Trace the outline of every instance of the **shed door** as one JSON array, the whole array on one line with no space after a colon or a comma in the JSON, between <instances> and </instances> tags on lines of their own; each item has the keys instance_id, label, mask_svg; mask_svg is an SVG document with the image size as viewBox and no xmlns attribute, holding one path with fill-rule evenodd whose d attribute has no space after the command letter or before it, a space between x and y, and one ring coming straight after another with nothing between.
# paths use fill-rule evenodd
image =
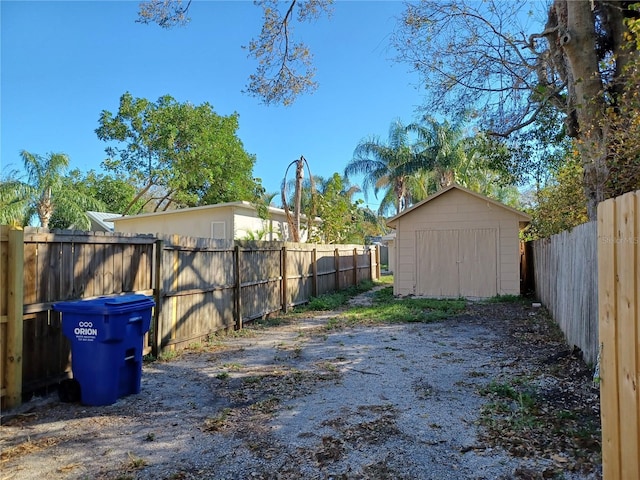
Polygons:
<instances>
[{"instance_id":1,"label":"shed door","mask_svg":"<svg viewBox=\"0 0 640 480\"><path fill-rule=\"evenodd\" d=\"M446 297L491 297L497 294L497 242L495 229L463 229L459 230L429 230L416 232L416 295Z\"/></svg>"}]
</instances>

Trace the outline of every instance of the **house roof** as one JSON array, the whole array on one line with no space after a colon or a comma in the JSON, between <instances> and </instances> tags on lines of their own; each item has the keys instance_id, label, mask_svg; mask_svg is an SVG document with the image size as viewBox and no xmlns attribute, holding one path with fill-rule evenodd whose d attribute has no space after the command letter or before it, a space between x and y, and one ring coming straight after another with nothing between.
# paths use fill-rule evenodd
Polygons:
<instances>
[{"instance_id":1,"label":"house roof","mask_svg":"<svg viewBox=\"0 0 640 480\"><path fill-rule=\"evenodd\" d=\"M231 202L200 206L198 207L192 207L181 209L170 210L159 212L144 213L136 215L119 216L113 215L109 218L110 221L114 221L127 219L133 219L174 214L187 211L191 212L196 211L203 211L223 208L226 207L239 207L255 211L256 207L253 203L246 201L234 201L236 202ZM268 207L269 214L278 214L285 215L285 210L283 209L272 207ZM302 214L303 219L307 217ZM316 221L320 220L316 217Z\"/></svg>"},{"instance_id":2,"label":"house roof","mask_svg":"<svg viewBox=\"0 0 640 480\"><path fill-rule=\"evenodd\" d=\"M110 219L117 215L113 213L104 212L88 211L86 213L90 220L101 226L105 231L114 231L114 225Z\"/></svg>"},{"instance_id":3,"label":"house roof","mask_svg":"<svg viewBox=\"0 0 640 480\"><path fill-rule=\"evenodd\" d=\"M400 213L389 219L386 222L389 227L395 228L393 224L401 217L431 201L455 189L459 190L475 197L481 200L509 211L520 217L520 222L530 222L532 217L518 210L508 206L500 202L456 184L453 184L445 188L428 197L424 200L406 209Z\"/></svg>"}]
</instances>

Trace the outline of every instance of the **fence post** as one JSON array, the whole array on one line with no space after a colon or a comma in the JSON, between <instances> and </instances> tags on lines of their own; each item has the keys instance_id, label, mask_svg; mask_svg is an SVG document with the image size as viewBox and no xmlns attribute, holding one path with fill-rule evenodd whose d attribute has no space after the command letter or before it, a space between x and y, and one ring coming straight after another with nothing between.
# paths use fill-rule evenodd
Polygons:
<instances>
[{"instance_id":1,"label":"fence post","mask_svg":"<svg viewBox=\"0 0 640 480\"><path fill-rule=\"evenodd\" d=\"M281 252L281 274L282 306L283 313L287 313L288 309L288 292L287 269L287 247L283 245Z\"/></svg>"},{"instance_id":2,"label":"fence post","mask_svg":"<svg viewBox=\"0 0 640 480\"><path fill-rule=\"evenodd\" d=\"M157 358L161 351L161 344L160 323L162 304L162 280L163 276L162 272L163 246L163 240L157 239L155 243L155 266L154 289L153 287L155 304L153 322L153 334L151 340L152 355Z\"/></svg>"},{"instance_id":3,"label":"fence post","mask_svg":"<svg viewBox=\"0 0 640 480\"><path fill-rule=\"evenodd\" d=\"M234 248L234 266L236 283L235 288L235 330L240 330L243 328L242 315L242 304L241 300L242 292L240 260L240 248L238 244Z\"/></svg>"},{"instance_id":4,"label":"fence post","mask_svg":"<svg viewBox=\"0 0 640 480\"><path fill-rule=\"evenodd\" d=\"M376 280L380 280L381 276L381 260L380 245L376 245L375 250L375 266Z\"/></svg>"},{"instance_id":5,"label":"fence post","mask_svg":"<svg viewBox=\"0 0 640 480\"><path fill-rule=\"evenodd\" d=\"M353 276L354 286L358 286L358 257L357 248L354 247L353 252Z\"/></svg>"},{"instance_id":6,"label":"fence post","mask_svg":"<svg viewBox=\"0 0 640 480\"><path fill-rule=\"evenodd\" d=\"M6 365L6 407L11 408L20 406L22 397L23 334L24 264L24 231L18 227L11 227L8 234L8 310Z\"/></svg>"},{"instance_id":7,"label":"fence post","mask_svg":"<svg viewBox=\"0 0 640 480\"><path fill-rule=\"evenodd\" d=\"M317 275L317 249L313 247L312 254L312 294L313 298L318 296Z\"/></svg>"},{"instance_id":8,"label":"fence post","mask_svg":"<svg viewBox=\"0 0 640 480\"><path fill-rule=\"evenodd\" d=\"M339 250L337 247L334 251L334 256L335 278L335 290L338 291L340 290L340 259Z\"/></svg>"}]
</instances>

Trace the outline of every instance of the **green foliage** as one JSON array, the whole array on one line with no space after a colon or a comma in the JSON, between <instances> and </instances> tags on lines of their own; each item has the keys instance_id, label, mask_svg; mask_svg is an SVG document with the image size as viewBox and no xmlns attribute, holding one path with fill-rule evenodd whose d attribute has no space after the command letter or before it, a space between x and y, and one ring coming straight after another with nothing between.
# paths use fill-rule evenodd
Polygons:
<instances>
[{"instance_id":1,"label":"green foliage","mask_svg":"<svg viewBox=\"0 0 640 480\"><path fill-rule=\"evenodd\" d=\"M318 297L312 297L307 304L296 308L296 311L328 311L336 309L344 305L353 297L361 293L371 290L375 284L368 280L360 282L357 286L352 286L348 288L335 292L324 294Z\"/></svg>"},{"instance_id":2,"label":"green foliage","mask_svg":"<svg viewBox=\"0 0 640 480\"><path fill-rule=\"evenodd\" d=\"M29 208L30 200L35 193L32 187L26 183L19 180L17 172L13 171L5 174L0 179L0 224L5 225L24 226L28 224L29 220L27 212Z\"/></svg>"},{"instance_id":3,"label":"green foliage","mask_svg":"<svg viewBox=\"0 0 640 480\"><path fill-rule=\"evenodd\" d=\"M341 326L359 324L390 323L421 322L431 322L448 318L464 310L467 301L459 299L394 298L392 287L386 287L374 293L373 306L357 306L351 308L329 323L328 328L335 328Z\"/></svg>"},{"instance_id":4,"label":"green foliage","mask_svg":"<svg viewBox=\"0 0 640 480\"><path fill-rule=\"evenodd\" d=\"M360 226L364 220L363 215L357 206L362 202L352 202L351 197L353 192L345 190L343 180L339 174L335 173L323 186L321 193L317 199L317 214L323 220L316 231L312 232L311 241L320 241L331 244L365 243Z\"/></svg>"},{"instance_id":5,"label":"green foliage","mask_svg":"<svg viewBox=\"0 0 640 480\"><path fill-rule=\"evenodd\" d=\"M620 98L605 110L604 125L609 132L608 155L607 159L609 172L607 183L607 197L613 197L640 189L640 94L638 90L640 83L640 58L637 53L640 48L640 2L630 6L630 11L634 12L631 17L625 19L625 24L628 29L624 37L625 42L621 54L629 58L623 69L617 88Z\"/></svg>"},{"instance_id":6,"label":"green foliage","mask_svg":"<svg viewBox=\"0 0 640 480\"><path fill-rule=\"evenodd\" d=\"M207 102L198 106L187 103L179 103L169 95L162 96L155 103L141 98L134 98L129 92L120 97L119 110L115 115L106 110L102 111L96 133L99 139L110 143L105 150L108 157L103 163L103 167L116 175L131 179L139 192L122 213L128 213L137 202L146 195L146 202L154 205L156 209L202 205L241 200L254 200L262 188L251 175L255 158L244 150L242 143L236 135L238 127L238 115L218 116Z\"/></svg>"},{"instance_id":7,"label":"green foliage","mask_svg":"<svg viewBox=\"0 0 640 480\"><path fill-rule=\"evenodd\" d=\"M67 180L75 191L79 191L100 201L104 204L105 211L111 213L122 214L135 197L137 192L132 182L125 177L119 177L112 175L102 173L98 173L93 170L84 173L77 169L69 173ZM133 205L131 211L139 211L142 207L143 201L141 198L137 203Z\"/></svg>"},{"instance_id":8,"label":"green foliage","mask_svg":"<svg viewBox=\"0 0 640 480\"><path fill-rule=\"evenodd\" d=\"M427 115L421 122L409 125L407 130L417 133L419 140L417 147L420 152L420 161L418 173L422 176L424 194L431 194L440 189L455 183L514 207L518 207L519 195L516 187L517 177L506 165L513 159L513 153L505 143L483 134L471 134L462 121L453 124L446 120L439 122ZM417 196L413 187L413 201L421 201L426 195Z\"/></svg>"},{"instance_id":9,"label":"green foliage","mask_svg":"<svg viewBox=\"0 0 640 480\"><path fill-rule=\"evenodd\" d=\"M544 238L572 228L588 221L586 199L584 194L582 178L583 174L581 162L575 157L569 157L564 165L562 165L548 185L537 192L534 206L529 212L532 217L532 221L526 233L526 239Z\"/></svg>"},{"instance_id":10,"label":"green foliage","mask_svg":"<svg viewBox=\"0 0 640 480\"><path fill-rule=\"evenodd\" d=\"M20 155L22 159L27 178L23 180L19 179L14 172L0 182L0 199L2 223L25 225L29 224L33 217L37 217L41 226L45 228L55 228L66 227L73 223L80 228L89 228L90 223L85 211L90 210L96 210L102 207L102 203L89 195L69 189L66 181L65 172L69 164L69 159L67 155L62 153L50 153L45 156L34 154L23 150ZM52 222L57 214L58 217L64 216L68 221L63 226Z\"/></svg>"},{"instance_id":11,"label":"green foliage","mask_svg":"<svg viewBox=\"0 0 640 480\"><path fill-rule=\"evenodd\" d=\"M396 120L390 125L387 143L382 141L378 137L374 136L361 140L356 147L352 158L347 165L344 172L347 179L351 175L363 175L362 187L366 199L369 190L373 190L375 197L378 198L378 193L383 192L381 203L378 212L381 216L394 209L396 214L408 207L411 202L411 194L408 183L411 176L419 171L422 164L420 155L415 145L411 143L406 127L400 120Z\"/></svg>"}]
</instances>

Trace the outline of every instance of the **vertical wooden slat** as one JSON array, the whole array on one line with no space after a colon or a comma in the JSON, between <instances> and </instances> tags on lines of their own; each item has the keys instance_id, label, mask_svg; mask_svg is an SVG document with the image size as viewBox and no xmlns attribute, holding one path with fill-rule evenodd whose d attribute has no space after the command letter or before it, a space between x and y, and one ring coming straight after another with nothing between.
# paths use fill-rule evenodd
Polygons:
<instances>
[{"instance_id":1,"label":"vertical wooden slat","mask_svg":"<svg viewBox=\"0 0 640 480\"><path fill-rule=\"evenodd\" d=\"M242 294L241 271L241 262L240 258L241 250L237 244L234 249L234 261L235 283L235 329L240 331L243 327L242 320Z\"/></svg>"},{"instance_id":2,"label":"vertical wooden slat","mask_svg":"<svg viewBox=\"0 0 640 480\"><path fill-rule=\"evenodd\" d=\"M285 314L288 310L288 272L287 246L283 246L281 252L281 275L282 279L281 283L282 297L282 309Z\"/></svg>"},{"instance_id":3,"label":"vertical wooden slat","mask_svg":"<svg viewBox=\"0 0 640 480\"><path fill-rule=\"evenodd\" d=\"M317 248L314 247L311 252L312 272L312 296L317 298L318 294L318 278L317 255Z\"/></svg>"},{"instance_id":4,"label":"vertical wooden slat","mask_svg":"<svg viewBox=\"0 0 640 480\"><path fill-rule=\"evenodd\" d=\"M615 279L616 299L618 391L619 397L620 438L621 478L640 479L640 450L639 446L640 420L638 397L638 382L637 359L638 353L636 312L638 297L636 278L636 271L639 267L635 243L637 239L634 210L635 204L635 194L629 193L615 199L617 236L615 244L616 254L616 274Z\"/></svg>"},{"instance_id":5,"label":"vertical wooden slat","mask_svg":"<svg viewBox=\"0 0 640 480\"><path fill-rule=\"evenodd\" d=\"M353 260L352 258L353 270L353 285L356 286L358 285L358 255L357 248L353 248L352 252Z\"/></svg>"},{"instance_id":6,"label":"vertical wooden slat","mask_svg":"<svg viewBox=\"0 0 640 480\"><path fill-rule=\"evenodd\" d=\"M160 323L163 298L162 294L163 290L163 285L162 278L163 268L162 264L163 258L163 248L164 242L158 238L155 243L155 269L154 284L153 288L155 305L153 319L153 328L151 342L151 347L152 355L157 358L161 350L161 342Z\"/></svg>"},{"instance_id":7,"label":"vertical wooden slat","mask_svg":"<svg viewBox=\"0 0 640 480\"><path fill-rule=\"evenodd\" d=\"M335 277L335 289L336 291L340 290L340 256L339 249L335 247L334 251L334 255Z\"/></svg>"},{"instance_id":8,"label":"vertical wooden slat","mask_svg":"<svg viewBox=\"0 0 640 480\"><path fill-rule=\"evenodd\" d=\"M616 270L616 247L615 203L613 199L599 204L598 209L598 275L599 337L601 345L600 373L601 383L601 408L603 475L605 479L620 479L620 466L619 421L619 398L617 368L618 337L616 329L616 311L617 303L615 286Z\"/></svg>"},{"instance_id":9,"label":"vertical wooden slat","mask_svg":"<svg viewBox=\"0 0 640 480\"><path fill-rule=\"evenodd\" d=\"M22 387L23 345L23 334L24 322L23 318L24 278L24 233L22 229L16 228L11 228L8 233L8 310L6 369L6 399L5 404L8 409L21 405Z\"/></svg>"},{"instance_id":10,"label":"vertical wooden slat","mask_svg":"<svg viewBox=\"0 0 640 480\"><path fill-rule=\"evenodd\" d=\"M179 280L180 252L177 246L173 252L171 276L173 280L171 290L171 292L175 292L179 291L180 285ZM170 339L175 339L176 335L178 315L178 296L172 296L172 303L171 318L170 329L171 327ZM178 236L176 235L172 240L172 245L177 245L178 241ZM172 345L171 349L175 349Z\"/></svg>"},{"instance_id":11,"label":"vertical wooden slat","mask_svg":"<svg viewBox=\"0 0 640 480\"><path fill-rule=\"evenodd\" d=\"M67 300L74 297L74 261L73 248L74 246L72 242L61 243L61 256L60 261L61 265L60 282L60 300Z\"/></svg>"},{"instance_id":12,"label":"vertical wooden slat","mask_svg":"<svg viewBox=\"0 0 640 480\"><path fill-rule=\"evenodd\" d=\"M636 366L635 371L636 373L635 388L636 395L635 402L636 412L640 412L640 191L635 191L635 216L634 221L635 225L633 241L635 248L635 315L636 351ZM636 424L636 438L638 451L636 452L635 459L640 464L640 420Z\"/></svg>"}]
</instances>

